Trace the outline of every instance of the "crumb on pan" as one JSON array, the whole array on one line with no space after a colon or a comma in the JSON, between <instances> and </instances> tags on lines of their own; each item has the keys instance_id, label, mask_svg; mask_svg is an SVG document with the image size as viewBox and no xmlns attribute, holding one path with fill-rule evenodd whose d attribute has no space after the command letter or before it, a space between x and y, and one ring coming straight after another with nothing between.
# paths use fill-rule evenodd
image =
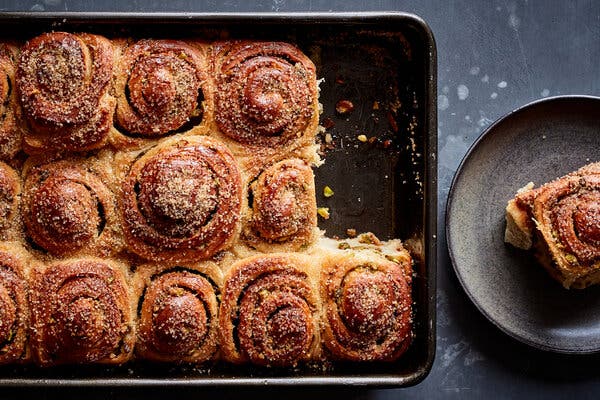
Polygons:
<instances>
[{"instance_id":1,"label":"crumb on pan","mask_svg":"<svg viewBox=\"0 0 600 400\"><path fill-rule=\"evenodd\" d=\"M351 113L354 109L354 104L349 100L347 100L343 99L338 101L335 106L336 112L342 115L345 115Z\"/></svg>"},{"instance_id":2,"label":"crumb on pan","mask_svg":"<svg viewBox=\"0 0 600 400\"><path fill-rule=\"evenodd\" d=\"M317 213L324 219L326 219L326 220L330 218L329 208L327 207L320 207L317 209Z\"/></svg>"}]
</instances>

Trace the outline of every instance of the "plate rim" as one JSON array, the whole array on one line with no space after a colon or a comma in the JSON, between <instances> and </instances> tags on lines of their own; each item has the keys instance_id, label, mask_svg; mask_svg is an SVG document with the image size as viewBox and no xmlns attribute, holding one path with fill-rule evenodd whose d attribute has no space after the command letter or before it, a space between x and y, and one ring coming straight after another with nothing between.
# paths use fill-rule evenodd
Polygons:
<instances>
[{"instance_id":1,"label":"plate rim","mask_svg":"<svg viewBox=\"0 0 600 400\"><path fill-rule=\"evenodd\" d=\"M497 119L480 134L469 148L461 160L453 176L446 201L444 223L444 230L446 238L446 246L452 267L456 276L459 281L462 288L466 295L484 317L508 336L520 342L541 350L563 354L582 355L600 353L600 342L595 348L585 349L574 349L557 346L553 346L537 342L524 337L508 329L489 314L481 305L474 294L470 291L457 267L456 259L451 245L450 222L452 211L452 205L455 196L456 184L461 178L465 166L482 141L508 119L528 110L545 104L566 101L591 101L600 103L600 96L588 95L568 94L570 95L558 95L534 100L516 108L504 114Z\"/></svg>"}]
</instances>

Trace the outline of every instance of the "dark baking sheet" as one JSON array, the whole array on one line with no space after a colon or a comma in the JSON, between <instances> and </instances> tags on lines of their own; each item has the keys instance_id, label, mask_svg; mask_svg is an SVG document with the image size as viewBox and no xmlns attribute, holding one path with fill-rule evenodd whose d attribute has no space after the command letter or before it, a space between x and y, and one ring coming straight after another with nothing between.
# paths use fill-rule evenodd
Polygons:
<instances>
[{"instance_id":1,"label":"dark baking sheet","mask_svg":"<svg viewBox=\"0 0 600 400\"><path fill-rule=\"evenodd\" d=\"M218 364L200 368L132 362L120 367L84 366L41 369L31 366L0 368L0 385L71 385L86 386L103 385L120 386L143 385L350 385L405 386L417 384L429 373L435 353L435 317L437 180L436 53L433 36L426 24L416 16L402 13L216 14L63 13L57 14L22 13L0 14L3 39L25 40L48 30L87 31L114 37L122 36L163 38L200 37L210 40L224 38L246 38L289 41L297 44L316 63L318 78L325 78L321 85L322 121L331 120L335 125L328 129L333 145L325 149L325 164L316 170L317 201L319 206L330 207L331 219L318 221L328 236L345 237L347 228L373 232L383 239L400 238L407 242L416 261L413 289L415 338L408 352L396 362L375 364L339 363L330 368L310 367L283 370ZM335 114L335 103L342 99L351 100L356 109L348 115ZM324 185L332 187L336 195L327 199L321 195ZM373 143L363 143L357 139L360 134L376 138Z\"/></svg>"}]
</instances>

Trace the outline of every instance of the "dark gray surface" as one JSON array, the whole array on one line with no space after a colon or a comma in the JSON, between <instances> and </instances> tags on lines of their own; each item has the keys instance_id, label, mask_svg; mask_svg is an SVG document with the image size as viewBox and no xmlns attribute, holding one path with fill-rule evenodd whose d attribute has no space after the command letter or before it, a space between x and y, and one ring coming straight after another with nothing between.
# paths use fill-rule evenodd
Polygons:
<instances>
[{"instance_id":1,"label":"dark gray surface","mask_svg":"<svg viewBox=\"0 0 600 400\"><path fill-rule=\"evenodd\" d=\"M504 211L507 201L515 196L516 190L529 182L544 183L575 170L596 157L600 148L600 98L567 96L542 99L522 108L493 124L478 141L460 167L448 197L446 228L448 247L455 270L468 295L486 316L508 334L519 340L545 350L567 353L597 353L600 349L600 287L593 287L586 290L564 290L559 283L550 278L529 252L521 251L504 243Z\"/></svg>"},{"instance_id":2,"label":"dark gray surface","mask_svg":"<svg viewBox=\"0 0 600 400\"><path fill-rule=\"evenodd\" d=\"M485 127L502 115L534 99L561 94L600 94L600 1L497 1L468 0L449 2L430 0L399 1L385 0L287 0L260 1L250 4L240 0L223 1L165 0L104 0L86 1L54 0L34 1L0 0L0 10L94 11L320 11L397 10L413 12L424 18L432 28L438 44L439 189L438 338L436 362L430 375L424 382L414 388L363 392L356 389L334 393L345 398L428 398L470 399L481 398L596 398L600 389L600 356L569 356L543 352L519 343L502 332L481 315L462 289L451 267L446 249L443 224L445 203L452 177L463 155ZM103 391L78 390L76 394L90 398L105 398L108 393L122 398L209 397L239 397L239 391L153 389L151 393L120 389ZM291 398L332 397L323 390L270 390L266 392L250 392L262 396ZM36 391L40 399L60 395L59 390ZM4 395L23 393L12 391Z\"/></svg>"}]
</instances>

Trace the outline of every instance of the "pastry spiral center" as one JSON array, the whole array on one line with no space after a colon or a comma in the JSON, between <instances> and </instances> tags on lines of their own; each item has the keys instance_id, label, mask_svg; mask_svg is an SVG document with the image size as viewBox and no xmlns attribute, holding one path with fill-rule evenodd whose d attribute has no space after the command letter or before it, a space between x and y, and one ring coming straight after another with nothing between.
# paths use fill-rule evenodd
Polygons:
<instances>
[{"instance_id":1,"label":"pastry spiral center","mask_svg":"<svg viewBox=\"0 0 600 400\"><path fill-rule=\"evenodd\" d=\"M187 291L184 295L167 298L158 312L154 315L154 327L156 334L160 341L182 352L188 352L198 347L198 345L207 334L207 316L206 311L202 303L194 296Z\"/></svg>"},{"instance_id":2,"label":"pastry spiral center","mask_svg":"<svg viewBox=\"0 0 600 400\"><path fill-rule=\"evenodd\" d=\"M137 64L132 72L131 80L133 88L132 93L140 93L147 104L153 109L162 112L168 109L175 99L177 90L174 83L174 78L170 70L158 60L148 60L147 64L142 62ZM141 85L141 88L137 89L136 85Z\"/></svg>"},{"instance_id":3,"label":"pastry spiral center","mask_svg":"<svg viewBox=\"0 0 600 400\"><path fill-rule=\"evenodd\" d=\"M380 274L360 273L352 273L346 279L342 294L341 307L347 325L353 330L360 333L368 333L375 334L384 330L393 315L392 308L395 303L395 297L391 286L387 279Z\"/></svg>"},{"instance_id":4,"label":"pastry spiral center","mask_svg":"<svg viewBox=\"0 0 600 400\"><path fill-rule=\"evenodd\" d=\"M257 201L257 211L255 227L263 238L275 240L284 239L293 235L302 227L306 217L306 212L298 202L302 199L303 194L298 182L298 175L297 171L291 170L287 170L274 178L272 182L267 181L263 188L263 192L259 193L260 197Z\"/></svg>"},{"instance_id":5,"label":"pastry spiral center","mask_svg":"<svg viewBox=\"0 0 600 400\"><path fill-rule=\"evenodd\" d=\"M241 316L239 327L240 342L241 346L252 360L256 361L262 358L262 362L275 365L287 365L300 358L309 351L313 334L311 309L302 295L303 288L295 288L294 278L290 278L287 283L291 286L288 290L275 289L281 285L285 285L283 276L272 278L273 287L269 288L262 285L251 288L242 301L239 313L248 312L248 314Z\"/></svg>"},{"instance_id":6,"label":"pastry spiral center","mask_svg":"<svg viewBox=\"0 0 600 400\"><path fill-rule=\"evenodd\" d=\"M267 324L267 334L271 342L273 349L285 353L294 350L306 348L307 344L306 342L311 340L308 334L310 322L307 319L308 314L303 309L296 307L289 306L277 309L269 318Z\"/></svg>"},{"instance_id":7,"label":"pastry spiral center","mask_svg":"<svg viewBox=\"0 0 600 400\"><path fill-rule=\"evenodd\" d=\"M576 230L577 230L579 238L584 241L590 243L600 243L600 204L597 202L586 202L586 203L578 205L573 216Z\"/></svg>"},{"instance_id":8,"label":"pastry spiral center","mask_svg":"<svg viewBox=\"0 0 600 400\"><path fill-rule=\"evenodd\" d=\"M82 347L91 348L102 339L106 330L106 322L104 313L101 305L95 299L88 297L79 297L69 304L65 319L67 331L74 343Z\"/></svg>"},{"instance_id":9,"label":"pastry spiral center","mask_svg":"<svg viewBox=\"0 0 600 400\"><path fill-rule=\"evenodd\" d=\"M41 188L36 194L33 204L37 205L35 214L35 218L39 221L51 237L59 237L76 244L91 240L97 232L97 228L99 224L97 211L97 203L86 187L76 182L66 180L55 186Z\"/></svg>"},{"instance_id":10,"label":"pastry spiral center","mask_svg":"<svg viewBox=\"0 0 600 400\"><path fill-rule=\"evenodd\" d=\"M243 102L246 112L251 118L260 123L270 124L280 118L285 104L285 100L281 93L282 89L281 81L283 77L281 72L275 69L265 69L253 72L247 79L243 94ZM270 130L264 133L275 134L285 126L286 121L280 121L279 124L272 125Z\"/></svg>"},{"instance_id":11,"label":"pastry spiral center","mask_svg":"<svg viewBox=\"0 0 600 400\"><path fill-rule=\"evenodd\" d=\"M37 57L33 56L37 61L36 77L39 87L45 91L51 98L60 99L65 99L76 95L79 89L85 75L85 65L81 48L77 42L70 38L66 38L62 41L48 43L46 47L40 50L41 54Z\"/></svg>"},{"instance_id":12,"label":"pastry spiral center","mask_svg":"<svg viewBox=\"0 0 600 400\"><path fill-rule=\"evenodd\" d=\"M215 210L218 204L218 182L212 170L202 161L188 159L171 159L166 161L154 160L146 165L142 172L139 197L145 217L155 223L155 228L166 232L173 236L184 236L191 233L201 226L205 225Z\"/></svg>"}]
</instances>

